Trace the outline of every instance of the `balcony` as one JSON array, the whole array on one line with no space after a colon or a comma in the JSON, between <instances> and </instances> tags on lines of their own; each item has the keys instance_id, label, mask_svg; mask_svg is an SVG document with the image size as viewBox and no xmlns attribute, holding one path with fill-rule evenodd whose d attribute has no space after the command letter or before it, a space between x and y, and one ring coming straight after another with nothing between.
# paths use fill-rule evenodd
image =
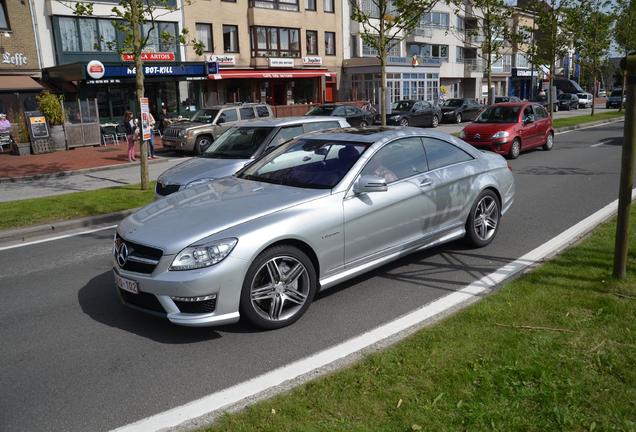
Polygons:
<instances>
[{"instance_id":1,"label":"balcony","mask_svg":"<svg viewBox=\"0 0 636 432\"><path fill-rule=\"evenodd\" d=\"M431 38L433 34L432 28L428 27L418 27L414 29L413 35L418 36L429 38Z\"/></svg>"},{"instance_id":2,"label":"balcony","mask_svg":"<svg viewBox=\"0 0 636 432\"><path fill-rule=\"evenodd\" d=\"M493 74L506 74L511 73L512 68L510 64L504 64L503 66L501 65L493 65L491 66L491 70Z\"/></svg>"},{"instance_id":3,"label":"balcony","mask_svg":"<svg viewBox=\"0 0 636 432\"><path fill-rule=\"evenodd\" d=\"M483 63L481 59L464 59L463 61L465 74L478 73L483 73Z\"/></svg>"}]
</instances>

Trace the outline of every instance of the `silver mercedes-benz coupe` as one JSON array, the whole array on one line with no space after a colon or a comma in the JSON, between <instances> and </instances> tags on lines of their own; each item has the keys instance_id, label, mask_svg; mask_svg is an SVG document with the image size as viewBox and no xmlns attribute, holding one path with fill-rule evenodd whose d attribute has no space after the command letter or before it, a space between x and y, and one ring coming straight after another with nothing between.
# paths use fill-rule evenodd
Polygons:
<instances>
[{"instance_id":1,"label":"silver mercedes-benz coupe","mask_svg":"<svg viewBox=\"0 0 636 432\"><path fill-rule=\"evenodd\" d=\"M272 329L291 324L303 315L316 293L412 252L463 237L475 247L486 246L496 236L502 216L514 201L514 179L507 163L500 155L479 151L451 135L413 128L350 128L320 132L299 137L282 145L231 176L198 185L170 195L143 208L128 217L118 226L113 248L115 284L122 301L133 308L163 316L174 323L191 326L219 325L235 322L242 317L260 328Z\"/></svg>"}]
</instances>

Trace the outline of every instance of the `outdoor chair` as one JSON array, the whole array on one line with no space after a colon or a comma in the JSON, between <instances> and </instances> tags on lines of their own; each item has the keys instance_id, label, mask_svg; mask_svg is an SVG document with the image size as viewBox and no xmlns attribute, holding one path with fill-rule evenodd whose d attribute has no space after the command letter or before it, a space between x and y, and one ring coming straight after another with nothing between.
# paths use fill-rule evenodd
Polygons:
<instances>
[{"instance_id":1,"label":"outdoor chair","mask_svg":"<svg viewBox=\"0 0 636 432\"><path fill-rule=\"evenodd\" d=\"M116 128L116 136L117 142L119 145L119 141L122 140L126 143L127 143L127 137L124 125L123 124L119 124Z\"/></svg>"},{"instance_id":2,"label":"outdoor chair","mask_svg":"<svg viewBox=\"0 0 636 432\"><path fill-rule=\"evenodd\" d=\"M118 143L116 139L114 134L110 133L105 133L107 134L102 134L102 141L104 145L105 146L109 145L107 144L118 145Z\"/></svg>"},{"instance_id":3,"label":"outdoor chair","mask_svg":"<svg viewBox=\"0 0 636 432\"><path fill-rule=\"evenodd\" d=\"M4 152L4 147L5 145L9 147L10 147L11 143L11 137L9 132L0 132L0 151Z\"/></svg>"}]
</instances>

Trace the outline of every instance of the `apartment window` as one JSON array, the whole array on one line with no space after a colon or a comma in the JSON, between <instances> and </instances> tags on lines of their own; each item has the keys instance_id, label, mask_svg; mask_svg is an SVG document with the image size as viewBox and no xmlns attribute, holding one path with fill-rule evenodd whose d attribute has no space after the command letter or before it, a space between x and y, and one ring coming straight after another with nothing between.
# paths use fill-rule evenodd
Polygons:
<instances>
[{"instance_id":1,"label":"apartment window","mask_svg":"<svg viewBox=\"0 0 636 432\"><path fill-rule=\"evenodd\" d=\"M172 52L176 51L176 42L177 38L176 33L176 23L164 23L166 22L155 23L153 28L153 23L148 22L142 25L142 37L148 35L148 40L145 49L146 51L165 52Z\"/></svg>"},{"instance_id":2,"label":"apartment window","mask_svg":"<svg viewBox=\"0 0 636 432\"><path fill-rule=\"evenodd\" d=\"M10 30L10 28L7 11L5 2L4 0L0 0L0 30L4 30L5 31Z\"/></svg>"},{"instance_id":3,"label":"apartment window","mask_svg":"<svg viewBox=\"0 0 636 432\"><path fill-rule=\"evenodd\" d=\"M392 57L401 57L401 50L399 41L394 41L391 45L387 47L387 56ZM367 44L363 40L362 53L362 57L367 57L378 56L378 50L372 45Z\"/></svg>"},{"instance_id":4,"label":"apartment window","mask_svg":"<svg viewBox=\"0 0 636 432\"><path fill-rule=\"evenodd\" d=\"M448 60L448 45L439 45L423 44L421 45L409 45L409 51L410 55L418 55L424 58L430 58L442 60ZM457 55L459 59L459 52L460 54L459 48L458 46ZM463 59L463 48L461 54Z\"/></svg>"},{"instance_id":5,"label":"apartment window","mask_svg":"<svg viewBox=\"0 0 636 432\"><path fill-rule=\"evenodd\" d=\"M421 23L425 26L441 28L448 29L449 27L449 13L441 12L430 12L425 14L421 18Z\"/></svg>"},{"instance_id":6,"label":"apartment window","mask_svg":"<svg viewBox=\"0 0 636 432\"><path fill-rule=\"evenodd\" d=\"M459 46L457 46L456 49L456 61L457 63L461 63L463 62L465 57L464 52L464 48Z\"/></svg>"},{"instance_id":7,"label":"apartment window","mask_svg":"<svg viewBox=\"0 0 636 432\"><path fill-rule=\"evenodd\" d=\"M517 53L516 56L516 68L528 68L528 61L526 55L522 53Z\"/></svg>"},{"instance_id":8,"label":"apartment window","mask_svg":"<svg viewBox=\"0 0 636 432\"><path fill-rule=\"evenodd\" d=\"M334 1L336 0L324 0L324 12L333 13L334 13ZM335 39L335 34L334 37Z\"/></svg>"},{"instance_id":9,"label":"apartment window","mask_svg":"<svg viewBox=\"0 0 636 432\"><path fill-rule=\"evenodd\" d=\"M111 21L106 19L83 18L71 17L59 17L58 24L61 46L63 52L84 52L115 51L116 47L116 31Z\"/></svg>"},{"instance_id":10,"label":"apartment window","mask_svg":"<svg viewBox=\"0 0 636 432\"><path fill-rule=\"evenodd\" d=\"M205 23L196 23L197 40L203 42L203 51L210 52L214 51L212 31L212 25Z\"/></svg>"},{"instance_id":11,"label":"apartment window","mask_svg":"<svg viewBox=\"0 0 636 432\"><path fill-rule=\"evenodd\" d=\"M360 3L360 7L364 14L370 17L371 18L378 18L379 16L379 8L377 3L372 0L361 0Z\"/></svg>"},{"instance_id":12,"label":"apartment window","mask_svg":"<svg viewBox=\"0 0 636 432\"><path fill-rule=\"evenodd\" d=\"M250 7L273 9L293 11L299 11L299 0L250 0Z\"/></svg>"},{"instance_id":13,"label":"apartment window","mask_svg":"<svg viewBox=\"0 0 636 432\"><path fill-rule=\"evenodd\" d=\"M316 0L306 0L305 3L305 10L316 11L317 9L316 4Z\"/></svg>"},{"instance_id":14,"label":"apartment window","mask_svg":"<svg viewBox=\"0 0 636 432\"><path fill-rule=\"evenodd\" d=\"M358 39L356 35L352 33L351 38L350 46L351 52L351 58L355 58L358 57Z\"/></svg>"},{"instance_id":15,"label":"apartment window","mask_svg":"<svg viewBox=\"0 0 636 432\"><path fill-rule=\"evenodd\" d=\"M378 56L378 51L373 45L367 44L363 39L362 48L362 56L365 57L369 57L374 56L372 57Z\"/></svg>"},{"instance_id":16,"label":"apartment window","mask_svg":"<svg viewBox=\"0 0 636 432\"><path fill-rule=\"evenodd\" d=\"M465 24L464 17L460 16L457 16L457 30L462 31L462 33L465 29Z\"/></svg>"},{"instance_id":17,"label":"apartment window","mask_svg":"<svg viewBox=\"0 0 636 432\"><path fill-rule=\"evenodd\" d=\"M300 57L300 44L299 37L300 29L269 27L255 26L251 28L251 35L252 57Z\"/></svg>"},{"instance_id":18,"label":"apartment window","mask_svg":"<svg viewBox=\"0 0 636 432\"><path fill-rule=\"evenodd\" d=\"M335 32L325 32L325 54L328 55L336 55L335 40Z\"/></svg>"},{"instance_id":19,"label":"apartment window","mask_svg":"<svg viewBox=\"0 0 636 432\"><path fill-rule=\"evenodd\" d=\"M306 33L306 51L308 55L317 55L318 53L318 33L317 31L307 30Z\"/></svg>"},{"instance_id":20,"label":"apartment window","mask_svg":"<svg viewBox=\"0 0 636 432\"><path fill-rule=\"evenodd\" d=\"M238 34L238 26L234 25L223 25L224 50L225 53L239 53Z\"/></svg>"}]
</instances>

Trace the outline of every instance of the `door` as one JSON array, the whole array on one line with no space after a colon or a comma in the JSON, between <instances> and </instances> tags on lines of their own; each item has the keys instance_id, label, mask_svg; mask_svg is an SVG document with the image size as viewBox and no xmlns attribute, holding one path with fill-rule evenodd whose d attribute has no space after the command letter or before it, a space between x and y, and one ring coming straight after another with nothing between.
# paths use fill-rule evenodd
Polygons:
<instances>
[{"instance_id":1,"label":"door","mask_svg":"<svg viewBox=\"0 0 636 432\"><path fill-rule=\"evenodd\" d=\"M419 136L399 139L387 144L372 156L363 169L360 175L372 175L385 178L389 190L382 192L373 192L347 196L343 202L345 243L345 266L354 267L401 249L404 245L418 243L429 229L427 220L432 211L428 201L422 198L422 191L429 187L426 177L427 165L425 153Z\"/></svg>"},{"instance_id":2,"label":"door","mask_svg":"<svg viewBox=\"0 0 636 432\"><path fill-rule=\"evenodd\" d=\"M425 106L426 102L418 101L413 106L411 114L411 125L416 126L427 126L430 122L429 118L430 116Z\"/></svg>"},{"instance_id":3,"label":"door","mask_svg":"<svg viewBox=\"0 0 636 432\"><path fill-rule=\"evenodd\" d=\"M533 109L535 117L536 128L537 134L537 140L536 145L539 146L544 144L547 138L547 134L550 127L550 120L548 112L540 105L533 105Z\"/></svg>"},{"instance_id":4,"label":"door","mask_svg":"<svg viewBox=\"0 0 636 432\"><path fill-rule=\"evenodd\" d=\"M534 118L533 108L528 104L524 109L522 115L522 122L520 131L521 143L521 148L523 149L532 147L536 145L537 137L537 128L536 121L528 122L527 123L527 119Z\"/></svg>"},{"instance_id":5,"label":"door","mask_svg":"<svg viewBox=\"0 0 636 432\"><path fill-rule=\"evenodd\" d=\"M357 108L347 106L346 109L346 115L347 119L351 125L354 125L354 122L356 126L360 125L364 120L368 126L369 122L366 121L365 117L365 113L361 110ZM348 119L352 119L352 121L350 120Z\"/></svg>"}]
</instances>

